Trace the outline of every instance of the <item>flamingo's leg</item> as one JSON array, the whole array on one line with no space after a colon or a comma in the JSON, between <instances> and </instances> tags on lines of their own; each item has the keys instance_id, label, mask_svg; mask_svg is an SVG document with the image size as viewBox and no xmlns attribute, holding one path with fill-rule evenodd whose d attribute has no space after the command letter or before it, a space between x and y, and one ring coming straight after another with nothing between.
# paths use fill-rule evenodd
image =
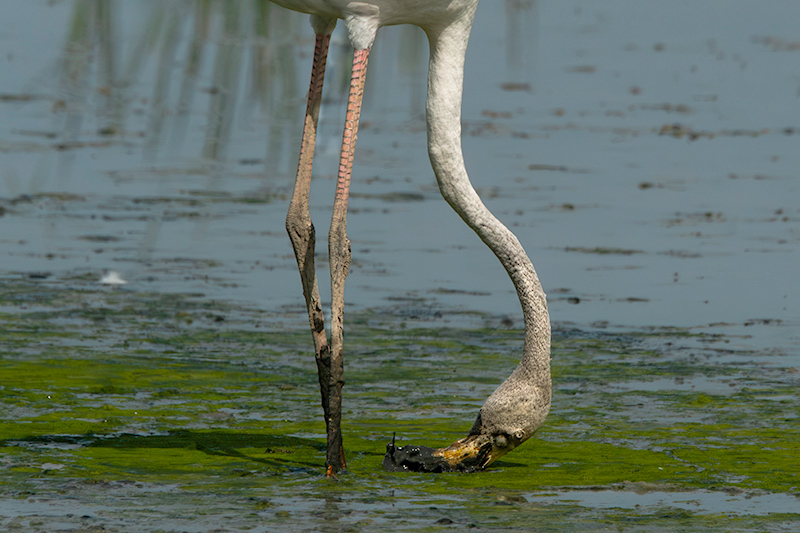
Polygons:
<instances>
[{"instance_id":1,"label":"flamingo's leg","mask_svg":"<svg viewBox=\"0 0 800 533\"><path fill-rule=\"evenodd\" d=\"M317 34L306 114L295 186L286 221L286 227L292 243L299 270L311 328L319 379L322 405L328 434L333 430L330 426L329 385L331 378L331 353L326 334L319 290L315 270L314 252L315 248L315 230L309 213L309 195L316 134L327 55L330 39L330 32ZM343 465L344 452L340 440L338 454Z\"/></svg>"},{"instance_id":2,"label":"flamingo's leg","mask_svg":"<svg viewBox=\"0 0 800 533\"><path fill-rule=\"evenodd\" d=\"M329 392L329 413L328 454L327 461L329 474L336 471L339 467L344 468L344 457L336 453L342 449L342 436L340 427L343 378L343 328L344 286L351 259L350 242L346 234L346 217L350 183L369 52L367 48L355 50L352 69L349 95L343 137L336 191L329 237L329 258L331 274L332 305L331 314L331 358Z\"/></svg>"}]
</instances>

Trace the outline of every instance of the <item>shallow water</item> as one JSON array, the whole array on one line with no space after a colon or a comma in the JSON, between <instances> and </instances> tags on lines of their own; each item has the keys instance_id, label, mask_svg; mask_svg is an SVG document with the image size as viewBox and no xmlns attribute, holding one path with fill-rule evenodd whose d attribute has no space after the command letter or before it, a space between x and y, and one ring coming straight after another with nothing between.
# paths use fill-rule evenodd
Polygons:
<instances>
[{"instance_id":1,"label":"shallow water","mask_svg":"<svg viewBox=\"0 0 800 533\"><path fill-rule=\"evenodd\" d=\"M500 317L474 315L467 320L484 324L478 328L452 327L464 316L450 310L421 320L397 308L350 313L344 426L349 469L336 483L323 479L324 446L313 364L309 359L306 332L270 328L276 318L262 310L236 306L197 295L165 295L97 287L96 279L85 275L58 282L4 278L2 342L5 348L0 373L3 414L0 420L4 498L0 503L0 517L7 528L205 531L341 528L423 530L448 526L506 530L526 528L535 521L542 530L623 528L746 531L787 531L797 519L797 373L768 354L734 348L735 338L670 329L611 333L556 329L553 348L554 401L550 417L535 439L480 474L390 474L380 469L384 447L395 432L399 443L442 445L464 435L480 405L517 358L521 331L503 327Z\"/></svg>"},{"instance_id":2,"label":"shallow water","mask_svg":"<svg viewBox=\"0 0 800 533\"><path fill-rule=\"evenodd\" d=\"M439 198L428 162L424 136L425 38L414 28L383 28L371 62L347 227L355 255L347 289L350 351L347 388L351 473L337 486L319 479L321 431L299 282L282 222L291 188L313 37L303 16L258 10L259 2L201 4L116 2L103 12L93 2L15 2L0 22L4 74L0 79L0 244L2 263L4 450L0 521L5 527L67 529L102 525L110 530L285 529L318 529L322 514L349 528L525 527L603 529L788 530L797 513L797 372L800 367L800 295L792 286L800 256L798 77L797 5L792 2L641 2L519 2L508 12L485 0L479 10L468 55L464 109L464 149L472 180L489 207L515 231L530 254L546 289L555 330L553 414L537 440L482 477L399 478L376 469L390 433L438 445L462 435L485 397L513 366L521 322L512 287L494 258ZM348 48L340 29L330 59L311 206L319 235L327 228L337 159ZM167 452L152 468L138 469L128 435L141 435L147 458ZM105 270L119 271L129 284L118 290L97 283ZM612 465L615 456L644 465L626 478ZM195 21L206 21L208 30L192 49ZM94 435L104 439L73 442L61 435ZM317 266L326 271L324 238ZM76 374L72 383L51 368ZM243 430L253 442L236 441Z\"/></svg>"}]
</instances>

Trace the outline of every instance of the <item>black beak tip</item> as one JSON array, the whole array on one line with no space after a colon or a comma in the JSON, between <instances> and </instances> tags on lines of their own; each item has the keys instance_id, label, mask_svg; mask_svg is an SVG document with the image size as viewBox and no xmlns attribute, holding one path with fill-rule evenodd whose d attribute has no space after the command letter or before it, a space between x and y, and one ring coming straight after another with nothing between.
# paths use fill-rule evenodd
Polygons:
<instances>
[{"instance_id":1,"label":"black beak tip","mask_svg":"<svg viewBox=\"0 0 800 533\"><path fill-rule=\"evenodd\" d=\"M383 466L386 471L393 472L402 472L406 471L419 472L431 472L436 473L452 470L442 458L433 454L435 449L423 446L416 446L410 445L399 447L395 445L395 438L387 446L383 462Z\"/></svg>"}]
</instances>

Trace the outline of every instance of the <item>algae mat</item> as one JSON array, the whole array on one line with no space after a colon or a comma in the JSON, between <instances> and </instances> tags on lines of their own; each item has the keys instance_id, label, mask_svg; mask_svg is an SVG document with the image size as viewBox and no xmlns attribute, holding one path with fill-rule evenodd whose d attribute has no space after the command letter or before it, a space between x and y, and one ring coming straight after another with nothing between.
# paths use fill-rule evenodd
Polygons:
<instances>
[{"instance_id":1,"label":"algae mat","mask_svg":"<svg viewBox=\"0 0 800 533\"><path fill-rule=\"evenodd\" d=\"M475 528L492 530L787 531L800 525L800 492L797 369L782 366L783 355L739 349L736 338L680 330L636 331L623 334L556 330L553 349L554 407L546 425L531 441L480 474L388 474L380 468L385 445L395 431L399 442L441 445L463 436L486 395L506 376L519 352L521 331L503 329L501 320L472 314L470 330L447 325L448 314L404 307L349 315L344 427L350 470L337 481L323 479L324 443L311 341L303 328L281 326L282 317L190 294L156 294L100 287L91 275L56 281L20 276L4 279L0 307L0 403L1 527L12 531L114 531L429 530Z\"/></svg>"}]
</instances>

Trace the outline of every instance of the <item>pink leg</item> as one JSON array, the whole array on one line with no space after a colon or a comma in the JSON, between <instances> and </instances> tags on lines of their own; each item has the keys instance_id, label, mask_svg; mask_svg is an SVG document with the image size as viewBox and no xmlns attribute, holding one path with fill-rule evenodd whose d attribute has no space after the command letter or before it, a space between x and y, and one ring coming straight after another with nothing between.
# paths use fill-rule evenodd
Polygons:
<instances>
[{"instance_id":1,"label":"pink leg","mask_svg":"<svg viewBox=\"0 0 800 533\"><path fill-rule=\"evenodd\" d=\"M336 457L336 451L342 449L342 436L340 427L343 378L343 328L344 286L351 259L350 243L346 233L346 220L349 189L364 88L369 49L355 50L353 62L347 111L344 129L336 192L329 238L329 258L331 274L332 301L331 320L331 358L329 392L329 411L330 415L328 439L328 474L335 473L339 466L344 469L344 456Z\"/></svg>"},{"instance_id":2,"label":"pink leg","mask_svg":"<svg viewBox=\"0 0 800 533\"><path fill-rule=\"evenodd\" d=\"M292 243L299 270L313 338L324 415L329 443L332 440L330 436L333 429L330 425L329 391L331 379L331 352L326 335L319 291L315 270L314 252L315 248L315 231L309 212L309 197L315 141L330 34L317 34L307 108L295 187L286 220L286 227ZM335 455L341 458L336 464L344 465L344 452L339 439L339 448ZM327 463L329 473L331 463Z\"/></svg>"}]
</instances>

